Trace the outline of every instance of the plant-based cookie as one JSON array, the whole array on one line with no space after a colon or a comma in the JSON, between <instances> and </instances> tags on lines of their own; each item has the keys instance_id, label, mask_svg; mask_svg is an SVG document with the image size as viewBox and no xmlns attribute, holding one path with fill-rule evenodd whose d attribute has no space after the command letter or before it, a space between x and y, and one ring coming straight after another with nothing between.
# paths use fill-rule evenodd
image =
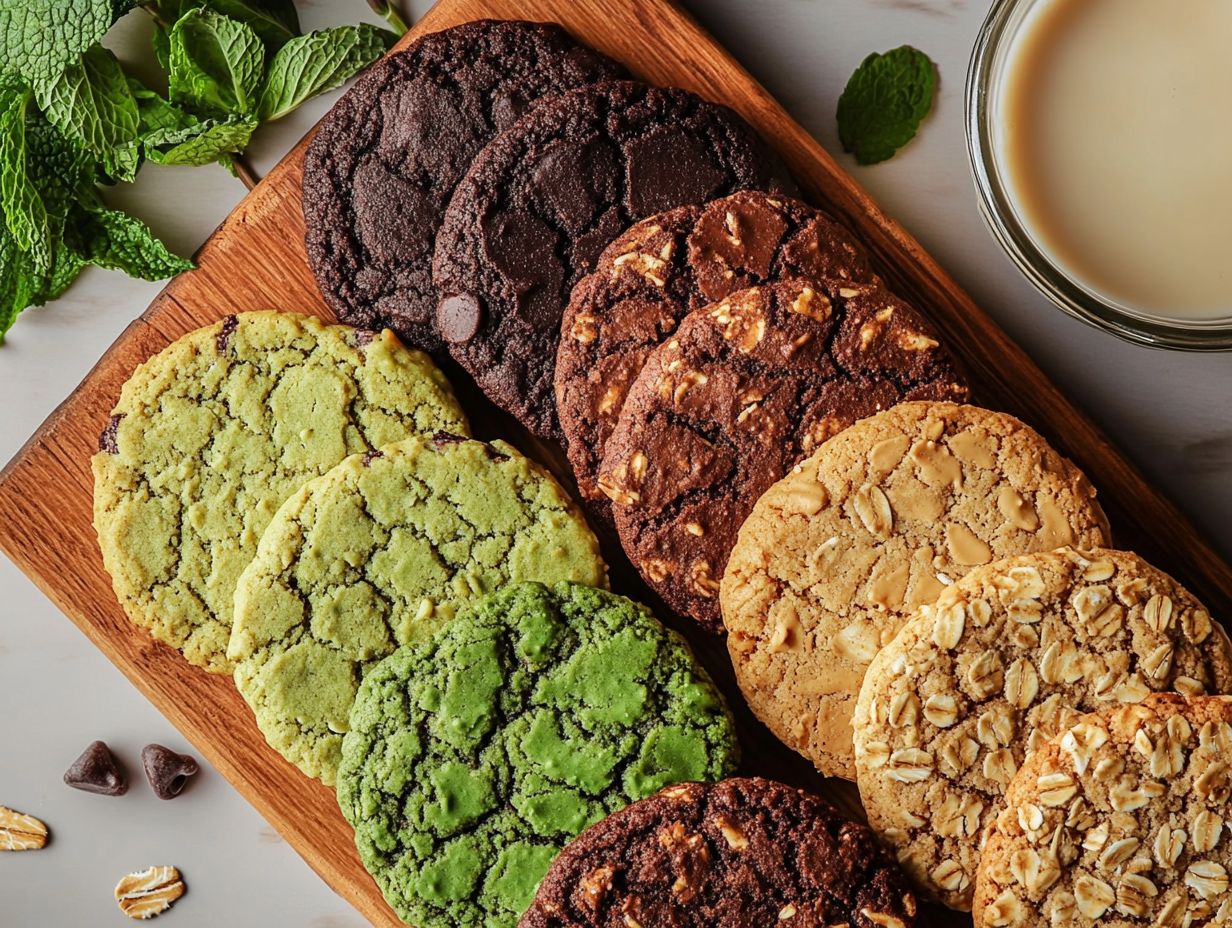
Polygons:
<instances>
[{"instance_id":1,"label":"plant-based cookie","mask_svg":"<svg viewBox=\"0 0 1232 928\"><path fill-rule=\"evenodd\" d=\"M759 191L745 191L699 206L686 206L643 220L619 236L600 256L596 269L575 287L563 320L555 373L556 403L570 461L582 498L595 513L610 519L609 503L596 483L603 452L629 389L650 352L669 336L689 312L724 299L737 290L778 280L872 282L877 279L862 248L844 228L820 211L797 200Z\"/></svg>"},{"instance_id":2,"label":"plant-based cookie","mask_svg":"<svg viewBox=\"0 0 1232 928\"><path fill-rule=\"evenodd\" d=\"M1008 556L1071 545L1086 549L1108 544L1107 522L1085 477L1030 428L1007 414L947 403L905 403L848 427L764 494L741 529L719 593L737 680L754 713L786 744L808 757L823 773L854 778L851 718L867 665L921 604L934 602L946 586L976 566Z\"/></svg>"},{"instance_id":3,"label":"plant-based cookie","mask_svg":"<svg viewBox=\"0 0 1232 928\"><path fill-rule=\"evenodd\" d=\"M432 439L413 439L349 459L297 491L278 512L262 538L256 556L238 583L229 655L236 663L235 680L269 743L305 773L332 785L351 708L366 667L453 615L460 603L517 580L572 581L606 587L606 570L595 539L575 505L545 470L502 443L489 444L442 435Z\"/></svg>"},{"instance_id":4,"label":"plant-based cookie","mask_svg":"<svg viewBox=\"0 0 1232 928\"><path fill-rule=\"evenodd\" d=\"M1085 928L1094 924L1111 928L1216 928L1232 922L1232 896L1229 885L1232 857L1229 759L1232 755L1232 698L1161 696L1080 718L1065 734L1029 755L1008 789L1005 807L987 832L976 891L974 913L975 928Z\"/></svg>"},{"instance_id":5,"label":"plant-based cookie","mask_svg":"<svg viewBox=\"0 0 1232 928\"><path fill-rule=\"evenodd\" d=\"M401 649L368 672L355 703L338 778L338 798L344 814L355 829L360 856L398 915L418 928L482 925L494 928L512 927L531 901L541 877L563 843L608 814L675 782L721 779L732 772L738 757L733 725L720 696L678 635L664 628L643 606L613 594L568 583L551 586L518 583L464 609L434 636Z\"/></svg>"},{"instance_id":6,"label":"plant-based cookie","mask_svg":"<svg viewBox=\"0 0 1232 928\"><path fill-rule=\"evenodd\" d=\"M752 926L795 928L846 925L850 928L908 928L916 922L917 903L903 876L866 827L846 819L821 799L802 791L765 779L731 779L712 785L694 783L672 786L604 819L569 844L551 866L519 928L605 928L616 925L669 926L673 928L746 928Z\"/></svg>"},{"instance_id":7,"label":"plant-based cookie","mask_svg":"<svg viewBox=\"0 0 1232 928\"><path fill-rule=\"evenodd\" d=\"M823 284L789 281L743 290L689 315L663 345L651 352L628 394L600 468L599 484L610 500L623 547L642 575L670 607L713 631L723 631L718 594L720 581L739 528L760 496L796 463L853 422L904 400L965 400L968 391L924 319L879 285Z\"/></svg>"},{"instance_id":8,"label":"plant-based cookie","mask_svg":"<svg viewBox=\"0 0 1232 928\"><path fill-rule=\"evenodd\" d=\"M434 352L442 346L435 330L436 294L430 278L435 235L454 188L482 147L547 95L558 94L589 83L623 77L623 67L580 45L557 25L511 21L479 21L430 34L368 69L319 125L304 158L303 200L308 258L324 298L343 321L370 328L389 326L410 343Z\"/></svg>"},{"instance_id":9,"label":"plant-based cookie","mask_svg":"<svg viewBox=\"0 0 1232 928\"><path fill-rule=\"evenodd\" d=\"M438 329L453 355L491 399L539 435L555 438L559 432L554 401L553 375L562 316L574 283L593 269L604 247L636 220L682 205L701 202L745 188L763 188L776 183L770 157L755 133L732 111L679 89L659 88L632 82L610 82L581 88L542 104L481 151L454 193L438 236L434 260L434 281L439 292Z\"/></svg>"},{"instance_id":10,"label":"plant-based cookie","mask_svg":"<svg viewBox=\"0 0 1232 928\"><path fill-rule=\"evenodd\" d=\"M126 383L94 457L94 520L103 557L117 596L129 617L159 640L183 651L188 661L217 673L232 670L226 657L236 581L256 552L257 542L278 506L309 479L324 473L346 457L421 433L443 430L467 433L467 424L447 382L424 354L404 348L390 332L374 334L291 313L261 312L232 316L186 335L140 366Z\"/></svg>"},{"instance_id":11,"label":"plant-based cookie","mask_svg":"<svg viewBox=\"0 0 1232 928\"><path fill-rule=\"evenodd\" d=\"M872 661L859 696L853 720L856 773L870 824L887 841L919 885L948 906L969 911L974 893L981 835L1000 810L1003 795L1025 756L1070 727L1082 713L1139 701L1154 693L1171 691L1194 696L1232 691L1232 645L1201 604L1172 579L1131 553L1103 550L1080 552L1069 549L1014 557L976 568L944 591L933 606L925 606Z\"/></svg>"}]
</instances>

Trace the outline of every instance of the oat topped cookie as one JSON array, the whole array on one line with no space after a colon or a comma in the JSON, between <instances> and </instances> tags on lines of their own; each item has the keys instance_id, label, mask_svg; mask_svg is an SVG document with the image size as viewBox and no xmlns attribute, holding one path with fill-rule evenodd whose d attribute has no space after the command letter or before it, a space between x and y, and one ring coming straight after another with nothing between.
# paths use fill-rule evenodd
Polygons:
<instances>
[{"instance_id":1,"label":"oat topped cookie","mask_svg":"<svg viewBox=\"0 0 1232 928\"><path fill-rule=\"evenodd\" d=\"M1082 548L1104 547L1108 539L1106 520L1085 477L1029 427L1008 415L971 406L920 402L903 404L848 427L764 494L740 531L719 593L737 680L753 711L780 739L809 758L824 773L854 778L850 720L867 665L920 604L934 601L945 587L974 567L1011 555L1046 550L1069 544Z\"/></svg>"},{"instance_id":2,"label":"oat topped cookie","mask_svg":"<svg viewBox=\"0 0 1232 928\"><path fill-rule=\"evenodd\" d=\"M117 596L129 617L159 640L182 650L188 661L217 673L232 670L226 657L236 580L255 554L259 537L282 502L311 478L318 477L347 457L416 435L444 430L468 435L466 420L445 378L423 353L405 348L394 335L327 325L312 317L288 313L256 312L232 316L184 336L138 367L124 387L94 456L94 521L103 557Z\"/></svg>"},{"instance_id":3,"label":"oat topped cookie","mask_svg":"<svg viewBox=\"0 0 1232 928\"><path fill-rule=\"evenodd\" d=\"M1232 923L1232 849L1229 762L1232 752L1232 698L1161 696L1080 718L1062 736L1032 754L1010 784L1005 806L988 832L979 873L973 915L976 928L1154 928L1219 928Z\"/></svg>"},{"instance_id":4,"label":"oat topped cookie","mask_svg":"<svg viewBox=\"0 0 1232 928\"><path fill-rule=\"evenodd\" d=\"M1080 714L1170 691L1194 696L1232 691L1232 645L1202 605L1175 581L1131 553L1105 550L1082 552L1068 549L1005 559L973 570L919 612L874 659L865 677L854 717L855 759L861 795L869 820L928 894L956 909L970 909L979 858L979 837L1001 808L1002 796L1025 756L1071 726Z\"/></svg>"}]
</instances>

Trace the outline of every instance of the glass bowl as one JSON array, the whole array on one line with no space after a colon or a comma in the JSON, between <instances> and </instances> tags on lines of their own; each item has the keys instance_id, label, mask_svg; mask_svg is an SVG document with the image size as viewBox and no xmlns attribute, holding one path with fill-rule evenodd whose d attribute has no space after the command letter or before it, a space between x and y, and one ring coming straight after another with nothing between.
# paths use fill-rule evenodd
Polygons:
<instances>
[{"instance_id":1,"label":"glass bowl","mask_svg":"<svg viewBox=\"0 0 1232 928\"><path fill-rule=\"evenodd\" d=\"M969 67L966 88L966 136L971 167L978 192L980 210L990 230L1022 273L1063 311L1081 321L1132 342L1153 347L1194 351L1232 350L1232 310L1223 318L1183 320L1128 305L1091 289L1070 275L1039 246L1013 199L998 152L998 121L1002 87L1014 42L1033 8L1050 0L995 0L978 36Z\"/></svg>"}]
</instances>

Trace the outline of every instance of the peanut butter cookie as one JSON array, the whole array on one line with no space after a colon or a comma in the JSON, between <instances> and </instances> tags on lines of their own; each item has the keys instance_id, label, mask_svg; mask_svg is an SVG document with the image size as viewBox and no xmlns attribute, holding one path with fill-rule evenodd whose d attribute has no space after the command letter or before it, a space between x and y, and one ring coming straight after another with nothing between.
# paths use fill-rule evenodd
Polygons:
<instances>
[{"instance_id":1,"label":"peanut butter cookie","mask_svg":"<svg viewBox=\"0 0 1232 928\"><path fill-rule=\"evenodd\" d=\"M1229 762L1232 752L1232 698L1163 696L1082 717L1060 737L1030 755L1009 786L1005 806L988 830L975 893L974 922L976 928L1115 928L1211 928L1232 924L1232 849Z\"/></svg>"},{"instance_id":2,"label":"peanut butter cookie","mask_svg":"<svg viewBox=\"0 0 1232 928\"><path fill-rule=\"evenodd\" d=\"M1092 549L1108 543L1107 523L1089 481L1035 432L1011 416L971 406L918 402L904 404L857 423L833 438L763 496L742 528L722 583L721 602L737 679L753 711L780 739L809 758L823 773L854 778L851 718L867 665L919 605L930 602L971 568L1008 556L1071 545Z\"/></svg>"},{"instance_id":3,"label":"peanut butter cookie","mask_svg":"<svg viewBox=\"0 0 1232 928\"><path fill-rule=\"evenodd\" d=\"M1103 550L1081 552L1069 549L1009 558L973 570L919 612L872 661L857 702L853 724L857 778L870 824L883 836L921 887L952 909L971 909L982 833L1000 810L1004 793L1025 756L1073 725L1080 714L1170 691L1192 696L1228 692L1232 686L1232 645L1202 605L1175 581L1131 553Z\"/></svg>"},{"instance_id":4,"label":"peanut butter cookie","mask_svg":"<svg viewBox=\"0 0 1232 928\"><path fill-rule=\"evenodd\" d=\"M848 926L852 928L908 928L916 923L918 904L900 872L866 826L847 820L822 800L810 794L770 780L753 778L672 786L604 819L571 842L552 864L519 928L606 928L610 926L660 928L714 928Z\"/></svg>"},{"instance_id":5,"label":"peanut butter cookie","mask_svg":"<svg viewBox=\"0 0 1232 928\"><path fill-rule=\"evenodd\" d=\"M760 495L801 459L850 423L904 400L964 399L968 394L949 356L923 317L879 285L786 281L742 290L713 305L692 312L666 341L651 353L631 389L607 445L598 484L613 503L613 512L623 547L644 578L672 609L720 633L719 583L740 526Z\"/></svg>"}]
</instances>

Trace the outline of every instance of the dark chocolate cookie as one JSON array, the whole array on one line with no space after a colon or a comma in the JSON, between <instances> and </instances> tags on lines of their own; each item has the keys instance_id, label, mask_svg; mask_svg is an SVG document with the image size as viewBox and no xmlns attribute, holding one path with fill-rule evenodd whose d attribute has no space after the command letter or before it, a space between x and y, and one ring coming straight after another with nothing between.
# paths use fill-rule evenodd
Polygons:
<instances>
[{"instance_id":1,"label":"dark chocolate cookie","mask_svg":"<svg viewBox=\"0 0 1232 928\"><path fill-rule=\"evenodd\" d=\"M648 215L744 189L777 186L771 158L753 131L734 112L682 90L658 88L632 82L612 82L585 87L544 103L492 142L478 157L456 189L437 239L433 277L439 292L438 328L455 358L469 371L489 397L543 437L560 437L554 402L553 376L562 315L574 283L594 268L602 249L633 222Z\"/></svg>"},{"instance_id":2,"label":"dark chocolate cookie","mask_svg":"<svg viewBox=\"0 0 1232 928\"><path fill-rule=\"evenodd\" d=\"M666 342L653 351L631 387L600 467L599 485L612 502L616 524L627 555L669 607L716 632L722 630L718 594L720 580L739 529L761 494L826 440L853 422L907 399L964 400L968 392L946 351L921 315L878 284L785 282L743 290L688 315Z\"/></svg>"},{"instance_id":3,"label":"dark chocolate cookie","mask_svg":"<svg viewBox=\"0 0 1232 928\"><path fill-rule=\"evenodd\" d=\"M563 319L555 373L556 406L580 494L594 514L610 522L610 504L597 486L598 467L630 386L651 350L663 341L689 312L720 300L738 290L779 279L873 282L877 279L864 250L843 227L822 212L799 201L759 191L744 191L702 206L687 206L641 221L617 238L603 253L594 272L575 288Z\"/></svg>"},{"instance_id":4,"label":"dark chocolate cookie","mask_svg":"<svg viewBox=\"0 0 1232 928\"><path fill-rule=\"evenodd\" d=\"M436 294L431 281L431 259L437 229L454 188L481 147L523 115L539 98L624 75L620 65L577 43L556 25L509 21L479 21L431 34L369 69L323 120L305 158L303 200L308 258L323 296L342 321L368 328L390 327L409 343L433 351L442 347L435 330Z\"/></svg>"},{"instance_id":5,"label":"dark chocolate cookie","mask_svg":"<svg viewBox=\"0 0 1232 928\"><path fill-rule=\"evenodd\" d=\"M909 928L916 923L918 904L901 873L866 826L847 820L824 801L808 793L767 779L729 779L712 785L692 783L667 788L604 819L570 842L552 865L518 928L601 928L635 926L646 928L745 928L751 926L794 928L846 925L852 928Z\"/></svg>"}]
</instances>

